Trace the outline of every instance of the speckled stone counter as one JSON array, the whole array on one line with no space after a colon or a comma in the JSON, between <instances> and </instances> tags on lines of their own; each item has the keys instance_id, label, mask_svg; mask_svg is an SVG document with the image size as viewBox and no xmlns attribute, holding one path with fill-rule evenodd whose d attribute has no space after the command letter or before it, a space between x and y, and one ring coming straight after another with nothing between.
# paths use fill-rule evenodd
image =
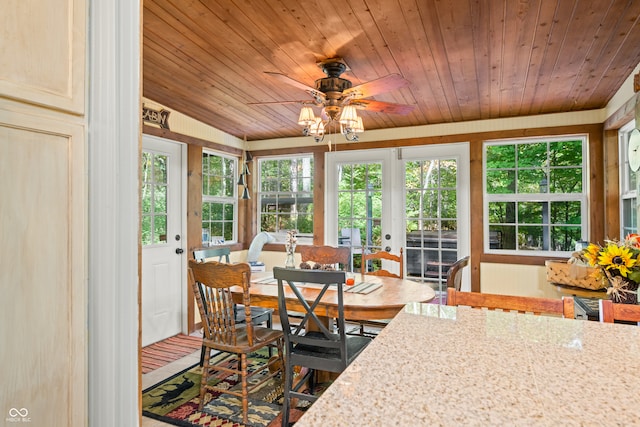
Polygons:
<instances>
[{"instance_id":1,"label":"speckled stone counter","mask_svg":"<svg viewBox=\"0 0 640 427\"><path fill-rule=\"evenodd\" d=\"M503 425L532 426L623 426L640 425L640 326L611 324L589 321L423 304L412 304L399 314L296 423L296 427L321 426L454 426L465 425L488 426Z\"/></svg>"}]
</instances>

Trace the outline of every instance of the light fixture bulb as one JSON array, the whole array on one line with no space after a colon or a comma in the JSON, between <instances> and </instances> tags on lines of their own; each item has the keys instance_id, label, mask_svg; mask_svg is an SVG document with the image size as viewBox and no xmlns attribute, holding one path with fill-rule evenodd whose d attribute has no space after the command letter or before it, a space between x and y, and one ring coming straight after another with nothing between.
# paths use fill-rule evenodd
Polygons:
<instances>
[{"instance_id":1,"label":"light fixture bulb","mask_svg":"<svg viewBox=\"0 0 640 427\"><path fill-rule=\"evenodd\" d=\"M298 124L302 126L308 126L312 125L315 121L315 115L312 108L308 106L303 106L300 112L299 118L298 120Z\"/></svg>"},{"instance_id":2,"label":"light fixture bulb","mask_svg":"<svg viewBox=\"0 0 640 427\"><path fill-rule=\"evenodd\" d=\"M343 108L339 121L340 123L349 127L355 127L358 118L355 106L348 105Z\"/></svg>"},{"instance_id":3,"label":"light fixture bulb","mask_svg":"<svg viewBox=\"0 0 640 427\"><path fill-rule=\"evenodd\" d=\"M359 133L364 132L363 121L362 123L362 118L358 116L356 124L353 126L352 127L352 132Z\"/></svg>"}]
</instances>

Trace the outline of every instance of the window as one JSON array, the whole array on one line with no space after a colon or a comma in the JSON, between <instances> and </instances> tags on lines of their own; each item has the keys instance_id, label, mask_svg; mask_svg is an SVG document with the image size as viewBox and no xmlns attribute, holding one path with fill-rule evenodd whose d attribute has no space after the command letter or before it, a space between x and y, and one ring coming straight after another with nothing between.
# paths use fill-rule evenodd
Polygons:
<instances>
[{"instance_id":1,"label":"window","mask_svg":"<svg viewBox=\"0 0 640 427\"><path fill-rule=\"evenodd\" d=\"M632 121L620 129L619 134L619 152L620 158L619 162L620 168L620 223L621 229L619 238L623 239L628 234L638 232L637 223L637 207L636 209L637 200L636 196L637 192L637 173L633 172L629 167L628 150L629 137L633 129L635 129L635 121Z\"/></svg>"},{"instance_id":2,"label":"window","mask_svg":"<svg viewBox=\"0 0 640 427\"><path fill-rule=\"evenodd\" d=\"M304 237L313 238L313 174L314 166L312 154L293 157L263 158L258 161L260 187L258 191L260 230L282 235L283 239L287 230L296 230L301 238L300 243L304 242Z\"/></svg>"},{"instance_id":3,"label":"window","mask_svg":"<svg viewBox=\"0 0 640 427\"><path fill-rule=\"evenodd\" d=\"M167 176L167 166L168 158L166 154L153 153L145 150L142 155L142 191L141 198L142 214L141 239L142 245L167 244L167 195L168 191Z\"/></svg>"},{"instance_id":4,"label":"window","mask_svg":"<svg viewBox=\"0 0 640 427\"><path fill-rule=\"evenodd\" d=\"M572 136L550 139L536 139L487 142L484 146L484 175L485 251L493 253L528 255L550 255L565 256L574 250L576 241L587 239L587 198L585 161L586 157L586 136Z\"/></svg>"},{"instance_id":5,"label":"window","mask_svg":"<svg viewBox=\"0 0 640 427\"><path fill-rule=\"evenodd\" d=\"M202 219L203 241L208 239L215 243L237 241L237 199L236 195L237 183L236 175L238 159L210 152L203 151L202 158Z\"/></svg>"}]
</instances>

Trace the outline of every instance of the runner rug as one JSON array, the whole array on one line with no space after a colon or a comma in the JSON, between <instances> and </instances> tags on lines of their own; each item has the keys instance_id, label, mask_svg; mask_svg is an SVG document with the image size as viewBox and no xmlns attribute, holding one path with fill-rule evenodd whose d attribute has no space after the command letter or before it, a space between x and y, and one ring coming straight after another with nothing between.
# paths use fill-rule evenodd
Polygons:
<instances>
[{"instance_id":1,"label":"runner rug","mask_svg":"<svg viewBox=\"0 0 640 427\"><path fill-rule=\"evenodd\" d=\"M142 348L141 355L142 373L145 374L161 367L201 349L202 341L201 337L190 336L182 334L177 335Z\"/></svg>"},{"instance_id":2,"label":"runner rug","mask_svg":"<svg viewBox=\"0 0 640 427\"><path fill-rule=\"evenodd\" d=\"M142 399L143 415L174 425L186 427L271 427L280 426L280 413L282 406L283 394L282 379L277 377L270 380L257 390L249 394L249 424L243 424L242 405L240 398L230 394L207 392L206 399L207 403L202 411L198 410L201 369L197 364L178 373L143 391ZM254 371L269 360L268 350L264 349L249 356L248 364L249 371ZM216 365L237 366L237 356L223 353L212 357L211 363ZM240 387L239 380L236 374L225 377L226 373L222 373L217 377L211 378L210 383L225 382L227 388ZM296 421L310 404L305 401L298 401L298 407L291 412L291 420Z\"/></svg>"}]
</instances>

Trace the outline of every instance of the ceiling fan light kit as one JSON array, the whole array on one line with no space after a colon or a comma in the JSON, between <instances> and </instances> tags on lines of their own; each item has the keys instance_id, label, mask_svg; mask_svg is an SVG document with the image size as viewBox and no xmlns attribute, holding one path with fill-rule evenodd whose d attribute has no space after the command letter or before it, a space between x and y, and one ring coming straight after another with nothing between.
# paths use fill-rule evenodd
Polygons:
<instances>
[{"instance_id":1,"label":"ceiling fan light kit","mask_svg":"<svg viewBox=\"0 0 640 427\"><path fill-rule=\"evenodd\" d=\"M357 113L356 109L361 109L378 112L398 114L407 114L413 110L414 106L363 99L381 93L407 86L409 82L397 74L391 74L381 78L355 86L347 79L339 76L349 69L344 60L340 58L331 58L317 64L328 77L316 80L313 88L280 73L268 72L266 73L284 82L307 92L313 97L313 101L299 101L303 104L298 119L298 124L303 127L303 135L313 137L316 142L321 142L331 126L336 130L339 124L340 132L348 142L358 141L358 133L364 132L364 127L362 119ZM322 108L320 115L316 116L311 104Z\"/></svg>"}]
</instances>

